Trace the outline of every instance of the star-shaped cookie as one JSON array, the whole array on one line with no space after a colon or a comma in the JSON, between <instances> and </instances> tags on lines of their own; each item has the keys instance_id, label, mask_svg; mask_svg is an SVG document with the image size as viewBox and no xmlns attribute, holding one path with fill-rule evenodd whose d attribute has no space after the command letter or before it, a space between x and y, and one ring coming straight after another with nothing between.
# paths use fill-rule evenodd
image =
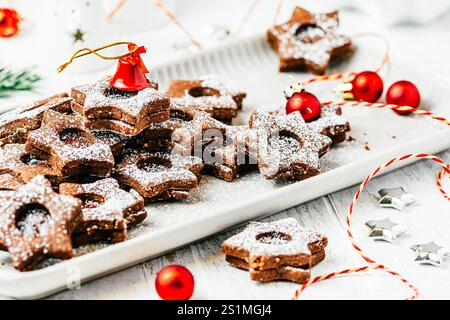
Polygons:
<instances>
[{"instance_id":1,"label":"star-shaped cookie","mask_svg":"<svg viewBox=\"0 0 450 320\"><path fill-rule=\"evenodd\" d=\"M257 144L258 156L258 166L263 176L268 179L278 179L282 180L287 179L302 180L316 175L320 173L320 167L319 158L329 151L332 142L330 138L314 131L306 124L299 112L295 112L288 115L276 115L262 111L256 110L250 115L249 127L258 131L258 140Z\"/></svg>"},{"instance_id":2,"label":"star-shaped cookie","mask_svg":"<svg viewBox=\"0 0 450 320\"><path fill-rule=\"evenodd\" d=\"M188 197L188 191L198 186L198 177L203 167L203 163L201 159L196 157L179 155L172 152L151 152L143 150L126 149L123 152L114 170L114 175L122 186L127 186L133 188L145 198L169 198L180 199Z\"/></svg>"},{"instance_id":3,"label":"star-shaped cookie","mask_svg":"<svg viewBox=\"0 0 450 320\"><path fill-rule=\"evenodd\" d=\"M325 248L328 242L327 238L323 235L317 232L301 227L297 220L293 218L288 218L276 221L264 223L258 222L251 223L240 233L224 241L222 245L222 250L226 255L245 261L249 268L256 271L274 269L286 266L293 267L302 267L309 266L313 255L322 252Z\"/></svg>"},{"instance_id":4,"label":"star-shaped cookie","mask_svg":"<svg viewBox=\"0 0 450 320\"><path fill-rule=\"evenodd\" d=\"M31 270L46 258L68 259L72 257L72 251L71 234L81 218L81 201L73 197L55 193L49 181L42 176L36 176L25 185L21 186L15 191L0 193L0 209L2 213L0 217L0 236L11 257L13 266L20 271L27 271Z\"/></svg>"},{"instance_id":5,"label":"star-shaped cookie","mask_svg":"<svg viewBox=\"0 0 450 320\"><path fill-rule=\"evenodd\" d=\"M338 12L333 12L325 14L314 14L297 6L288 22L275 26L268 30L267 35L269 43L278 54L280 64L279 68L281 72L289 71L304 70L319 75L324 74L328 66L333 60L347 57L353 52L352 43L349 38L339 33L338 28L339 25Z\"/></svg>"},{"instance_id":6,"label":"star-shaped cookie","mask_svg":"<svg viewBox=\"0 0 450 320\"><path fill-rule=\"evenodd\" d=\"M75 245L80 245L101 240L116 242L124 241L126 237L127 226L142 222L148 214L144 208L144 200L138 193L133 190L128 192L120 188L118 182L112 178L107 178L90 183L83 184L73 183L66 183L60 184L59 189L60 193L76 197L82 200L82 219L75 230L72 237Z\"/></svg>"},{"instance_id":7,"label":"star-shaped cookie","mask_svg":"<svg viewBox=\"0 0 450 320\"><path fill-rule=\"evenodd\" d=\"M53 185L56 185L60 180L59 173L53 168L48 160L40 158L25 151L25 145L21 144L8 144L3 149L0 158L0 174L9 173L23 183L27 182L37 175L43 175L50 180Z\"/></svg>"},{"instance_id":8,"label":"star-shaped cookie","mask_svg":"<svg viewBox=\"0 0 450 320\"><path fill-rule=\"evenodd\" d=\"M166 94L172 99L173 103L188 105L193 108L211 108L212 117L227 124L231 124L232 119L236 117L238 112L242 107L243 99L247 96L243 91L234 90L229 88L215 77L213 76L206 76L196 80L175 80L170 83Z\"/></svg>"},{"instance_id":9,"label":"star-shaped cookie","mask_svg":"<svg viewBox=\"0 0 450 320\"><path fill-rule=\"evenodd\" d=\"M44 114L43 125L36 130L29 133L26 145L26 151L41 158L48 158L54 169L58 170L63 177L68 176L76 175L81 173L99 176L106 176L112 170L114 163L113 155L109 146L96 140L93 134L86 129L80 116L68 115L64 115L48 109Z\"/></svg>"}]
</instances>

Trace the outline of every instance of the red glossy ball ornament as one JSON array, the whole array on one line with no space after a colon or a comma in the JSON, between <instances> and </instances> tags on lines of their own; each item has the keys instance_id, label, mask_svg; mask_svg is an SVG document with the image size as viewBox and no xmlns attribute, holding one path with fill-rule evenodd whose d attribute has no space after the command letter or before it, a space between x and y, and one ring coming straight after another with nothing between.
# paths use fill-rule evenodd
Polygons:
<instances>
[{"instance_id":1,"label":"red glossy ball ornament","mask_svg":"<svg viewBox=\"0 0 450 320\"><path fill-rule=\"evenodd\" d=\"M292 95L287 101L286 106L286 113L289 114L296 111L299 111L306 122L312 121L320 117L321 109L321 104L315 95L306 91L297 92Z\"/></svg>"},{"instance_id":2,"label":"red glossy ball ornament","mask_svg":"<svg viewBox=\"0 0 450 320\"><path fill-rule=\"evenodd\" d=\"M352 87L351 92L356 100L368 102L375 102L382 96L384 86L383 81L379 75L375 72L369 71L365 71L356 75L354 79L351 81Z\"/></svg>"},{"instance_id":3,"label":"red glossy ball ornament","mask_svg":"<svg viewBox=\"0 0 450 320\"><path fill-rule=\"evenodd\" d=\"M18 13L13 9L4 8L0 8L0 37L10 37L16 34L19 29L20 17Z\"/></svg>"},{"instance_id":4,"label":"red glossy ball ornament","mask_svg":"<svg viewBox=\"0 0 450 320\"><path fill-rule=\"evenodd\" d=\"M193 276L189 270L183 266L179 265L170 265L165 267L158 273L156 278L155 283L156 290L159 296L164 300L188 300L192 296L194 289L195 284Z\"/></svg>"},{"instance_id":5,"label":"red glossy ball ornament","mask_svg":"<svg viewBox=\"0 0 450 320\"><path fill-rule=\"evenodd\" d=\"M410 81L403 80L394 83L390 87L387 92L386 97L386 101L390 104L394 104L404 106L408 106L416 108L420 105L421 97L418 88ZM392 109L396 112L401 115L408 114L413 111L401 111L394 109Z\"/></svg>"},{"instance_id":6,"label":"red glossy ball ornament","mask_svg":"<svg viewBox=\"0 0 450 320\"><path fill-rule=\"evenodd\" d=\"M146 78L146 73L150 73L149 72L141 58L140 54L146 53L145 47L138 47L134 44L130 44L129 49L131 53L128 55L119 59L118 65L115 73L110 80L111 86L118 90L127 91L138 91L146 88L150 86L150 81Z\"/></svg>"}]
</instances>

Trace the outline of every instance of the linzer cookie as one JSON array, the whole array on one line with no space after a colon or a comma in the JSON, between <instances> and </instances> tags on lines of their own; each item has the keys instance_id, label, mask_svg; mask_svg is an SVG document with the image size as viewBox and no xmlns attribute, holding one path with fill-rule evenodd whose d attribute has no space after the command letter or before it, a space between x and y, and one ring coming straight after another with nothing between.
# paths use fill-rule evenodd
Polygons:
<instances>
[{"instance_id":1,"label":"linzer cookie","mask_svg":"<svg viewBox=\"0 0 450 320\"><path fill-rule=\"evenodd\" d=\"M330 138L314 131L304 121L299 112L295 112L288 115L276 115L261 111L254 111L251 115L249 123L250 127L258 131L258 140L257 144L258 156L258 166L262 175L268 179L273 179L282 180L287 179L302 180L316 175L320 173L320 167L319 158L329 151L332 142Z\"/></svg>"},{"instance_id":2,"label":"linzer cookie","mask_svg":"<svg viewBox=\"0 0 450 320\"><path fill-rule=\"evenodd\" d=\"M20 271L28 271L33 269L42 261L47 258L70 259L72 255L71 235L81 217L81 201L71 196L61 195L54 192L49 181L42 176L37 176L25 185L21 186L15 191L0 193L0 209L2 213L0 217L0 236L11 257L12 265Z\"/></svg>"},{"instance_id":3,"label":"linzer cookie","mask_svg":"<svg viewBox=\"0 0 450 320\"><path fill-rule=\"evenodd\" d=\"M15 143L25 143L28 132L39 128L40 127L44 111L50 109L63 113L68 113L71 109L71 98L68 98L67 94L62 93L22 107L17 108L0 116L0 147L6 144Z\"/></svg>"},{"instance_id":4,"label":"linzer cookie","mask_svg":"<svg viewBox=\"0 0 450 320\"><path fill-rule=\"evenodd\" d=\"M328 241L326 237L314 231L302 228L296 219L291 218L265 223L255 222L250 224L240 233L224 241L222 245L222 251L226 254L226 258L233 266L250 271L251 278L258 281L287 280L302 282L309 280L309 274L306 270L323 260L325 256L325 248Z\"/></svg>"},{"instance_id":5,"label":"linzer cookie","mask_svg":"<svg viewBox=\"0 0 450 320\"><path fill-rule=\"evenodd\" d=\"M289 71L304 70L319 75L324 74L329 65L332 61L350 56L353 51L352 43L350 39L338 32L339 23L338 12L333 12L325 14L313 14L299 7L296 7L289 21L280 25L274 26L268 30L267 35L269 43L277 53L280 61L279 69L283 72Z\"/></svg>"},{"instance_id":6,"label":"linzer cookie","mask_svg":"<svg viewBox=\"0 0 450 320\"><path fill-rule=\"evenodd\" d=\"M69 116L58 113L48 109L44 114L43 125L37 130L30 132L26 145L26 151L43 159L47 156L53 168L59 171L61 176L71 176L79 174L90 174L98 176L105 176L110 173L114 165L113 155L109 146L96 140L93 134L85 129L82 118L78 116Z\"/></svg>"},{"instance_id":7,"label":"linzer cookie","mask_svg":"<svg viewBox=\"0 0 450 320\"><path fill-rule=\"evenodd\" d=\"M189 105L193 108L211 108L213 118L214 118L227 124L231 124L233 118L237 117L237 113L242 107L242 103L247 94L243 92L234 90L228 88L214 77L207 77L197 80L177 80L170 82L167 94L174 101L172 103Z\"/></svg>"},{"instance_id":8,"label":"linzer cookie","mask_svg":"<svg viewBox=\"0 0 450 320\"><path fill-rule=\"evenodd\" d=\"M74 245L78 246L88 243L99 241L103 241L120 242L126 239L127 226L142 222L148 214L144 208L144 199L136 192L132 189L130 192L120 189L118 182L114 179L109 178L86 184L68 183L64 183L59 186L60 193L76 197L82 200L82 219L75 230L72 236Z\"/></svg>"},{"instance_id":9,"label":"linzer cookie","mask_svg":"<svg viewBox=\"0 0 450 320\"><path fill-rule=\"evenodd\" d=\"M310 128L316 132L329 137L334 144L343 143L346 139L346 133L351 130L350 124L347 119L342 116L342 110L340 107L326 106L321 106L321 110L320 117L317 119L306 123ZM286 113L284 106L273 112L273 114L278 115L285 115Z\"/></svg>"},{"instance_id":10,"label":"linzer cookie","mask_svg":"<svg viewBox=\"0 0 450 320\"><path fill-rule=\"evenodd\" d=\"M137 144L149 150L153 151L159 147L165 145L175 150L172 151L187 155L195 153L195 149L202 151L203 145L211 140L218 132L225 133L227 126L212 118L208 112L190 107L185 105L171 103L170 110L170 120L150 126L146 129L136 138Z\"/></svg>"},{"instance_id":11,"label":"linzer cookie","mask_svg":"<svg viewBox=\"0 0 450 320\"><path fill-rule=\"evenodd\" d=\"M256 158L249 150L248 142L246 138L251 136L253 130L245 126L227 126L225 135L221 135L207 145L203 152L203 159L205 166L205 170L207 173L211 173L218 178L228 181L232 181L242 173L257 168L257 163Z\"/></svg>"},{"instance_id":12,"label":"linzer cookie","mask_svg":"<svg viewBox=\"0 0 450 320\"><path fill-rule=\"evenodd\" d=\"M88 128L94 130L109 130L131 136L136 135L149 125L153 123L158 123L167 120L169 116L169 98L155 90L155 85L139 91L127 92L129 91L122 91L112 88L107 77L95 83L76 87L72 89L72 96L74 100L72 107L74 111L84 117Z\"/></svg>"},{"instance_id":13,"label":"linzer cookie","mask_svg":"<svg viewBox=\"0 0 450 320\"><path fill-rule=\"evenodd\" d=\"M0 157L0 174L4 174L7 173L13 175L19 182L25 183L29 181L37 175L42 175L49 179L52 185L57 185L60 181L60 175L58 171L53 168L47 159L40 158L27 152L25 149L25 145L21 144L9 144L3 147L3 151Z\"/></svg>"},{"instance_id":14,"label":"linzer cookie","mask_svg":"<svg viewBox=\"0 0 450 320\"><path fill-rule=\"evenodd\" d=\"M272 281L285 280L300 283L304 283L310 279L310 268L316 265L325 259L325 250L318 253L311 256L310 265L306 265L302 267L298 267L282 266L278 268L273 269L261 270L256 270L250 269L249 264L245 260L241 259L231 256L227 255L225 259L230 265L236 268L244 270L249 271L250 276L251 280L262 282L268 282Z\"/></svg>"},{"instance_id":15,"label":"linzer cookie","mask_svg":"<svg viewBox=\"0 0 450 320\"><path fill-rule=\"evenodd\" d=\"M198 177L203 168L203 164L201 159L195 157L178 155L171 152L150 152L143 150L126 149L121 156L121 160L116 164L114 171L114 175L122 186L127 186L133 188L141 194L144 198L159 199L164 198L182 199L188 197L190 189L197 187L198 183Z\"/></svg>"}]
</instances>

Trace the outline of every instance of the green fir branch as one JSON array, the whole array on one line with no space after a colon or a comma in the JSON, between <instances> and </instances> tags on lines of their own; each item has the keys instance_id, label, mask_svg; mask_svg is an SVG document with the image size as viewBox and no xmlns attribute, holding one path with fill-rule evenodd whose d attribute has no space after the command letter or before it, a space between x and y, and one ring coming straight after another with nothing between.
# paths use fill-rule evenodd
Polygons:
<instances>
[{"instance_id":1,"label":"green fir branch","mask_svg":"<svg viewBox=\"0 0 450 320\"><path fill-rule=\"evenodd\" d=\"M41 77L33 72L31 69L25 69L19 72L15 72L11 70L6 67L0 67L0 97L7 96L7 91L16 91L20 90L22 91L26 90L30 90L34 87L35 83L41 79Z\"/></svg>"}]
</instances>

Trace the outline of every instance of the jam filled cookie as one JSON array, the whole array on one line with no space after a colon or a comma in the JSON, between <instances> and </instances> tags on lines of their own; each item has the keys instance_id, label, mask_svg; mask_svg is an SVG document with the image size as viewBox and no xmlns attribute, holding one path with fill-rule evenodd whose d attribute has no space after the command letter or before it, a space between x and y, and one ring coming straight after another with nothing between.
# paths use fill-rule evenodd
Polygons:
<instances>
[{"instance_id":1,"label":"jam filled cookie","mask_svg":"<svg viewBox=\"0 0 450 320\"><path fill-rule=\"evenodd\" d=\"M40 128L44 111L50 109L63 113L68 113L71 109L71 98L68 98L67 94L62 93L43 100L21 107L15 109L0 116L0 147L7 144L14 143L25 143L28 132Z\"/></svg>"},{"instance_id":2,"label":"jam filled cookie","mask_svg":"<svg viewBox=\"0 0 450 320\"><path fill-rule=\"evenodd\" d=\"M21 144L9 144L3 147L3 151L0 157L0 174L8 173L14 176L19 182L26 183L36 176L39 175L44 175L53 185L57 185L60 181L59 173L53 168L47 159L40 158L27 152L25 149L25 145Z\"/></svg>"},{"instance_id":3,"label":"jam filled cookie","mask_svg":"<svg viewBox=\"0 0 450 320\"><path fill-rule=\"evenodd\" d=\"M26 145L26 151L43 159L47 156L54 169L58 170L63 177L81 174L91 174L97 176L105 176L110 173L114 165L114 159L110 147L96 140L93 134L85 129L82 118L78 116L71 116L60 114L51 110L48 110L44 113L43 124L39 129L29 133Z\"/></svg>"},{"instance_id":4,"label":"jam filled cookie","mask_svg":"<svg viewBox=\"0 0 450 320\"><path fill-rule=\"evenodd\" d=\"M314 231L302 228L296 219L288 218L279 221L264 223L255 222L250 224L240 233L224 241L222 245L222 250L226 255L231 264L239 268L249 270L252 279L260 281L271 281L268 279L283 279L296 281L309 279L309 274L304 273L305 269L310 267L318 263L324 259L325 255L324 251L328 241L326 237ZM302 269L294 272L294 269Z\"/></svg>"},{"instance_id":5,"label":"jam filled cookie","mask_svg":"<svg viewBox=\"0 0 450 320\"><path fill-rule=\"evenodd\" d=\"M351 55L353 49L351 40L338 32L339 21L338 16L338 12L333 12L325 14L313 14L299 7L296 7L289 21L280 25L274 26L268 30L267 35L269 43L277 53L280 61L279 69L283 72L289 71L304 70L319 75L324 74L330 63L334 60L345 58Z\"/></svg>"},{"instance_id":6,"label":"jam filled cookie","mask_svg":"<svg viewBox=\"0 0 450 320\"><path fill-rule=\"evenodd\" d=\"M150 199L168 199L166 198L180 199L187 198L189 194L189 190L198 186L198 178L203 167L202 159L195 157L178 155L172 152L152 152L141 150L125 149L122 155L114 170L114 175L122 186L127 186L133 188L145 198Z\"/></svg>"},{"instance_id":7,"label":"jam filled cookie","mask_svg":"<svg viewBox=\"0 0 450 320\"><path fill-rule=\"evenodd\" d=\"M320 173L320 167L319 158L329 151L332 142L330 138L314 131L306 124L299 112L295 112L288 115L275 115L261 111L254 111L251 115L249 124L251 128L258 131L258 166L261 173L265 178L270 179L282 180L287 179L302 180L316 175Z\"/></svg>"},{"instance_id":8,"label":"jam filled cookie","mask_svg":"<svg viewBox=\"0 0 450 320\"><path fill-rule=\"evenodd\" d=\"M147 213L144 207L144 199L136 192L132 189L130 192L120 189L118 182L114 179L109 178L86 184L68 183L64 183L59 186L60 193L76 197L82 200L82 219L73 233L72 237L74 245L78 246L88 243L99 241L103 241L120 242L126 239L127 226L141 222L147 217Z\"/></svg>"},{"instance_id":9,"label":"jam filled cookie","mask_svg":"<svg viewBox=\"0 0 450 320\"><path fill-rule=\"evenodd\" d=\"M238 110L242 109L242 105L243 101L246 96L246 93L239 91L232 90L228 88L214 77L207 77L197 80L175 80L170 83L167 94L176 104L182 104L189 105L194 108L202 107L211 108L213 118L218 120L227 124L231 124L233 118L236 118Z\"/></svg>"},{"instance_id":10,"label":"jam filled cookie","mask_svg":"<svg viewBox=\"0 0 450 320\"><path fill-rule=\"evenodd\" d=\"M158 123L167 120L169 115L168 111L170 102L168 97L160 93L155 89L156 85L154 85L142 90L133 92L121 91L111 87L107 77L95 83L76 87L72 89L72 96L74 100L72 107L73 110L84 118L86 122L86 127L93 130L110 130L127 135L132 136L136 135L149 125L153 123Z\"/></svg>"},{"instance_id":11,"label":"jam filled cookie","mask_svg":"<svg viewBox=\"0 0 450 320\"><path fill-rule=\"evenodd\" d=\"M2 213L0 217L0 236L11 257L13 267L21 271L28 271L33 269L42 261L47 258L68 259L72 257L72 251L71 234L81 218L81 201L73 197L55 193L49 181L42 176L37 176L25 185L21 186L15 191L0 193L0 209Z\"/></svg>"}]
</instances>

